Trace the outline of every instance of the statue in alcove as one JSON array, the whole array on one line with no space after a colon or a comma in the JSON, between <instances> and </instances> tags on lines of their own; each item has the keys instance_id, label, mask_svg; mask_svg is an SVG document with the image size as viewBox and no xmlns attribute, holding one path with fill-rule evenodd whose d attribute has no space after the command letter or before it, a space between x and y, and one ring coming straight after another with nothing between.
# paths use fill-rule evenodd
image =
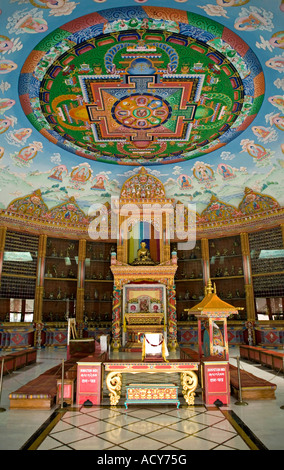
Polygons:
<instances>
[{"instance_id":1,"label":"statue in alcove","mask_svg":"<svg viewBox=\"0 0 284 470\"><path fill-rule=\"evenodd\" d=\"M133 265L155 265L156 263L152 260L149 249L147 247L146 242L142 241L140 245L140 249L138 249L137 253L137 257L132 264Z\"/></svg>"}]
</instances>

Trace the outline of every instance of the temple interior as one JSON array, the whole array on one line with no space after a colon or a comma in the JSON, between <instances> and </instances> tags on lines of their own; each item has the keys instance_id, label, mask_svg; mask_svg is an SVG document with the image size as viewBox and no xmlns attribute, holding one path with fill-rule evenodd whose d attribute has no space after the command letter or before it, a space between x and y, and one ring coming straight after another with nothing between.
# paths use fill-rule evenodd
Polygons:
<instances>
[{"instance_id":1,"label":"temple interior","mask_svg":"<svg viewBox=\"0 0 284 470\"><path fill-rule=\"evenodd\" d=\"M103 450L107 456L132 455L129 451L170 451L181 458L189 450L283 450L284 374L284 144L284 63L283 0L198 0L164 0L121 0L119 8L115 0L12 0L0 9L0 373L0 450Z\"/></svg>"}]
</instances>

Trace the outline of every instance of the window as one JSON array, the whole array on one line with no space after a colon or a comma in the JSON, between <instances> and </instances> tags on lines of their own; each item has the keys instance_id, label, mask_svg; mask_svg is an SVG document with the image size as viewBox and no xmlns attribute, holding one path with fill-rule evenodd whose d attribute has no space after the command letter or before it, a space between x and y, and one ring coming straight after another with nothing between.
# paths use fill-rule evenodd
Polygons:
<instances>
[{"instance_id":1,"label":"window","mask_svg":"<svg viewBox=\"0 0 284 470\"><path fill-rule=\"evenodd\" d=\"M22 322L20 321L28 322L32 322L33 320L34 304L34 299L10 299L10 322Z\"/></svg>"},{"instance_id":2,"label":"window","mask_svg":"<svg viewBox=\"0 0 284 470\"><path fill-rule=\"evenodd\" d=\"M258 320L276 320L283 319L283 297L258 297L255 299L256 303L256 311Z\"/></svg>"}]
</instances>

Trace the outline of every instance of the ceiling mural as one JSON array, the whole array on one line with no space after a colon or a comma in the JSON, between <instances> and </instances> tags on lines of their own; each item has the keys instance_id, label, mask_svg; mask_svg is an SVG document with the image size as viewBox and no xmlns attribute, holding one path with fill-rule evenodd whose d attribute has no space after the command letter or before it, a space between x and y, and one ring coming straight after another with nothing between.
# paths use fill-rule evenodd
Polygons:
<instances>
[{"instance_id":1,"label":"ceiling mural","mask_svg":"<svg viewBox=\"0 0 284 470\"><path fill-rule=\"evenodd\" d=\"M96 202L109 203L112 196L119 196L125 181L145 168L148 174L161 180L167 197L179 202L195 204L199 222L234 219L245 215L284 208L282 184L284 173L284 50L284 0L165 0L162 8L160 0L121 0L119 9L115 0L88 0L74 2L69 0L11 0L1 7L0 26L0 209L3 214L30 210L35 217L57 213L73 204L82 219L87 221L90 207Z\"/></svg>"},{"instance_id":2,"label":"ceiling mural","mask_svg":"<svg viewBox=\"0 0 284 470\"><path fill-rule=\"evenodd\" d=\"M155 8L145 6L134 9L127 7L100 11L98 15L90 14L74 20L57 29L39 43L27 58L20 77L19 91L24 110L31 123L46 137L58 145L87 159L127 164L172 163L194 158L219 149L245 129L256 116L264 98L264 78L260 63L248 45L229 29L212 20L193 13L169 9L160 9L160 16Z\"/></svg>"}]
</instances>

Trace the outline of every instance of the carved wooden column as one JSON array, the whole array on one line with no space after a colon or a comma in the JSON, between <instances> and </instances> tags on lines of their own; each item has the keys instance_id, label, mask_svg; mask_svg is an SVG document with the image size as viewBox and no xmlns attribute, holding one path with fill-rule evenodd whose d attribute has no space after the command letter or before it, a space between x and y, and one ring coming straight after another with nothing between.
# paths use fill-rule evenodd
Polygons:
<instances>
[{"instance_id":1,"label":"carved wooden column","mask_svg":"<svg viewBox=\"0 0 284 470\"><path fill-rule=\"evenodd\" d=\"M3 263L5 247L5 244L7 228L3 226L1 226L0 229L0 282L1 280L2 269Z\"/></svg>"},{"instance_id":2,"label":"carved wooden column","mask_svg":"<svg viewBox=\"0 0 284 470\"><path fill-rule=\"evenodd\" d=\"M112 318L112 341L111 345L113 350L118 352L121 345L121 288L118 281L117 283L116 280L114 284L113 295Z\"/></svg>"},{"instance_id":3,"label":"carved wooden column","mask_svg":"<svg viewBox=\"0 0 284 470\"><path fill-rule=\"evenodd\" d=\"M167 337L169 349L172 351L175 351L178 343L177 342L177 326L176 303L176 292L175 285L171 282L168 286L168 321L167 319L168 327L168 339Z\"/></svg>"},{"instance_id":4,"label":"carved wooden column","mask_svg":"<svg viewBox=\"0 0 284 470\"><path fill-rule=\"evenodd\" d=\"M282 235L282 242L284 248L284 224L280 224Z\"/></svg>"},{"instance_id":5,"label":"carved wooden column","mask_svg":"<svg viewBox=\"0 0 284 470\"><path fill-rule=\"evenodd\" d=\"M37 267L37 275L35 292L34 313L34 325L35 329L34 344L39 350L41 347L41 334L43 327L43 321L42 317L43 303L44 285L45 267L45 262L47 239L47 235L40 235L39 240L38 252Z\"/></svg>"},{"instance_id":6,"label":"carved wooden column","mask_svg":"<svg viewBox=\"0 0 284 470\"><path fill-rule=\"evenodd\" d=\"M249 332L250 342L253 343L255 342L254 337L254 332L253 328L256 317L255 309L254 294L252 278L251 262L250 253L249 240L248 233L242 233L240 234L242 253L243 259L244 279L244 283L246 299L247 319L247 325L249 328Z\"/></svg>"},{"instance_id":7,"label":"carved wooden column","mask_svg":"<svg viewBox=\"0 0 284 470\"><path fill-rule=\"evenodd\" d=\"M79 240L78 263L77 285L76 302L76 322L78 330L79 337L83 337L84 313L84 292L85 270L86 248L86 240L84 239Z\"/></svg>"},{"instance_id":8,"label":"carved wooden column","mask_svg":"<svg viewBox=\"0 0 284 470\"><path fill-rule=\"evenodd\" d=\"M208 283L210 278L210 267L209 250L209 246L208 239L201 239L201 250L203 266L203 279L205 287Z\"/></svg>"}]
</instances>

